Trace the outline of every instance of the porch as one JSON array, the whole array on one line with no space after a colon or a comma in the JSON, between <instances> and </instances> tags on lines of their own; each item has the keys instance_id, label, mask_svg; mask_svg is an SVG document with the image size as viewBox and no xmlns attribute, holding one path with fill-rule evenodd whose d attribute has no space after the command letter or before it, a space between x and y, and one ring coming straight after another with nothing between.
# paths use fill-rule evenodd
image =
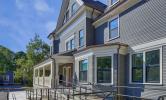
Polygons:
<instances>
[{"instance_id":1,"label":"porch","mask_svg":"<svg viewBox=\"0 0 166 100\"><path fill-rule=\"evenodd\" d=\"M73 70L73 66L74 58L71 56L58 56L56 55L49 59L34 67L34 79L33 84L34 88L54 88L58 86L59 85L71 86L70 85L69 83L72 82ZM62 82L65 81L66 83Z\"/></svg>"}]
</instances>

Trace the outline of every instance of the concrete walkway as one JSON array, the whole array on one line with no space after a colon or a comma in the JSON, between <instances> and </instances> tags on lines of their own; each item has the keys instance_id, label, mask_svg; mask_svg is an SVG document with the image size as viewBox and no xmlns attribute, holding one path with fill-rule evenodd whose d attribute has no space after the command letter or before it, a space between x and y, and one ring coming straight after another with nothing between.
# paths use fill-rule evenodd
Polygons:
<instances>
[{"instance_id":1,"label":"concrete walkway","mask_svg":"<svg viewBox=\"0 0 166 100\"><path fill-rule=\"evenodd\" d=\"M26 92L24 91L17 91L13 92L10 92L9 95L9 100L13 100L14 95L16 99L14 100L26 100Z\"/></svg>"}]
</instances>

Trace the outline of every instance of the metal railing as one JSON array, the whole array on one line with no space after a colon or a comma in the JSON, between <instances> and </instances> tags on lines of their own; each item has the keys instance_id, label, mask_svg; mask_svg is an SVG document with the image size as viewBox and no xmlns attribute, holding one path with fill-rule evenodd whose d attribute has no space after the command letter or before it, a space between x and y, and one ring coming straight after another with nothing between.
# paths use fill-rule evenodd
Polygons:
<instances>
[{"instance_id":1,"label":"metal railing","mask_svg":"<svg viewBox=\"0 0 166 100\"><path fill-rule=\"evenodd\" d=\"M143 90L154 91L152 90L165 91L166 93L166 89L150 88L133 87L125 86L107 86L96 84L91 84L77 85L70 82L61 81L64 83L61 85L57 86L57 88L52 89L48 88L34 89L27 89L26 93L27 95L27 99L32 100L96 100L92 98L97 98L101 100L137 100L153 100L145 97L144 98L139 96L134 95L135 90ZM118 89L131 89L134 91L130 91L134 94L128 95L121 93L117 92ZM162 95L162 94L155 100L166 100L166 95ZM106 90L99 89L103 87L108 89L109 90L104 89ZM70 86L65 86L66 82L68 84L70 84Z\"/></svg>"}]
</instances>

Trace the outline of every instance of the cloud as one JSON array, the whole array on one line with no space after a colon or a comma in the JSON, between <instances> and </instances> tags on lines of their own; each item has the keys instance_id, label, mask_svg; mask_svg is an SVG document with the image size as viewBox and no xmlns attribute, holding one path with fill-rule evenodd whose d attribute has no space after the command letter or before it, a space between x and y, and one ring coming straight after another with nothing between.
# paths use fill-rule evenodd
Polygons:
<instances>
[{"instance_id":1,"label":"cloud","mask_svg":"<svg viewBox=\"0 0 166 100\"><path fill-rule=\"evenodd\" d=\"M26 6L25 3L26 5L25 0L15 0L16 6L19 10L25 9L23 8Z\"/></svg>"},{"instance_id":2,"label":"cloud","mask_svg":"<svg viewBox=\"0 0 166 100\"><path fill-rule=\"evenodd\" d=\"M50 33L54 30L56 26L56 22L54 21L49 21L51 22L47 22L46 25L46 29L48 32L49 33Z\"/></svg>"},{"instance_id":3,"label":"cloud","mask_svg":"<svg viewBox=\"0 0 166 100\"><path fill-rule=\"evenodd\" d=\"M46 0L35 0L34 7L36 10L36 11L40 13L45 12L52 12L54 10L47 4L48 3L44 1Z\"/></svg>"}]
</instances>

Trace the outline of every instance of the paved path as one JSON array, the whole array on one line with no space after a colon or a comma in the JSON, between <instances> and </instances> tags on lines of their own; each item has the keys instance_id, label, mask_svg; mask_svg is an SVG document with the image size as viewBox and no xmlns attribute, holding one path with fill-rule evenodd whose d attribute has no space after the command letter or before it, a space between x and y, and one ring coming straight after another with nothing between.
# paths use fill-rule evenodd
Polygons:
<instances>
[{"instance_id":1,"label":"paved path","mask_svg":"<svg viewBox=\"0 0 166 100\"><path fill-rule=\"evenodd\" d=\"M13 95L14 94L16 98L16 100L26 100L26 92L24 91L17 91L15 92L10 92L9 96L9 100L13 100L12 94Z\"/></svg>"}]
</instances>

